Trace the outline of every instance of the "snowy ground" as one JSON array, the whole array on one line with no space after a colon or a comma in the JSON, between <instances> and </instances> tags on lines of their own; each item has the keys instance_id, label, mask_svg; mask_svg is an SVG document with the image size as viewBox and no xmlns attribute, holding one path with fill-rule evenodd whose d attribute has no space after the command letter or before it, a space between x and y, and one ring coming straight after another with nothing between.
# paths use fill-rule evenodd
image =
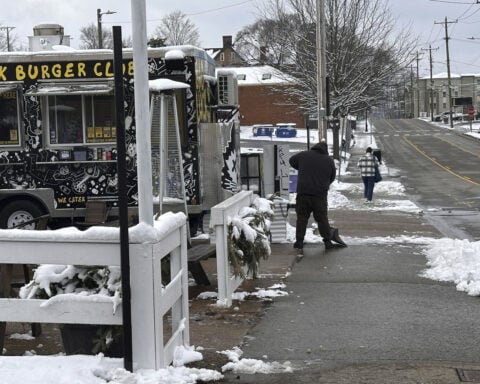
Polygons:
<instances>
[{"instance_id":1,"label":"snowy ground","mask_svg":"<svg viewBox=\"0 0 480 384\"><path fill-rule=\"evenodd\" d=\"M156 371L144 370L132 374L124 370L122 359L105 358L101 355L93 356L36 356L34 351L19 357L1 356L0 360L1 384L72 384L121 384L185 384L200 381L214 381L222 378L222 373L211 370L185 368L183 364L201 357L201 347L192 349L178 349L176 359L176 366ZM412 237L400 236L400 237L348 239L349 244L356 245L403 243L420 244L428 261L423 276L434 280L455 282L457 289L472 295L480 295L480 242L471 242L460 239ZM398 182L384 181L375 188L378 193L387 194L390 198L367 207L347 198L344 193L361 193L361 184L344 183L340 181L334 183L330 194L329 203L331 209L346 207L350 209L389 209L416 213L420 209L406 198L403 186ZM223 367L223 371L229 370L241 373L261 373L289 372L293 369L286 363L266 362L259 360L241 358L242 351L235 347L231 350L218 352L227 355L230 362ZM286 294L283 290L284 286L278 285L266 290L258 290L250 294L260 297L280 296ZM360 147L376 146L370 135L357 135L355 144ZM318 242L322 240L309 229L306 242ZM480 138L478 131L480 124L475 122L471 135ZM294 240L294 227L288 227L288 240ZM346 163L341 163L341 174L345 174ZM245 298L246 292L234 298L241 300ZM13 335L13 337L31 337L27 335ZM363 122L359 122L358 127L360 132ZM436 123L447 129L443 123Z\"/></svg>"}]
</instances>

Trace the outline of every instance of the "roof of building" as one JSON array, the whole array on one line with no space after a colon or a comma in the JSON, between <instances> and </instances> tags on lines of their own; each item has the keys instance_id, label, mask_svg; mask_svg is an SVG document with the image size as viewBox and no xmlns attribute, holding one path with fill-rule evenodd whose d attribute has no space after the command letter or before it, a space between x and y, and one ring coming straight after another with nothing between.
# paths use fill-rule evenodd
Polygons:
<instances>
[{"instance_id":1,"label":"roof of building","mask_svg":"<svg viewBox=\"0 0 480 384\"><path fill-rule=\"evenodd\" d=\"M232 67L224 67L223 70L227 69L232 71L236 73L239 86L240 85L250 85L281 84L285 84L292 83L293 79L288 75L273 67L266 65L261 66Z\"/></svg>"},{"instance_id":2,"label":"roof of building","mask_svg":"<svg viewBox=\"0 0 480 384\"><path fill-rule=\"evenodd\" d=\"M441 73L440 73L432 75L432 79L448 79L448 74L447 72L443 72ZM478 75L466 74L459 74L451 73L450 78L460 78L464 76L480 76L477 74ZM430 76L424 76L419 79L430 79Z\"/></svg>"}]
</instances>

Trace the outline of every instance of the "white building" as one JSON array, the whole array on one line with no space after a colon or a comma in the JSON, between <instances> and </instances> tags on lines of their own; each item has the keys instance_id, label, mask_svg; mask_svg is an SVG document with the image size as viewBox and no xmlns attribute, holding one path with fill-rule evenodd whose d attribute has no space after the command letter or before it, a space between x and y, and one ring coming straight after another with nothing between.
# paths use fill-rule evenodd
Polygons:
<instances>
[{"instance_id":1,"label":"white building","mask_svg":"<svg viewBox=\"0 0 480 384\"><path fill-rule=\"evenodd\" d=\"M415 116L430 116L433 109L433 116L450 110L449 102L448 81L448 73L440 73L433 76L419 78L417 82L417 93L414 89L415 111ZM468 101L471 97L471 104L477 112L480 108L480 74L451 74L450 79L451 86L452 108L454 112L463 113L467 113L467 109L470 103Z\"/></svg>"}]
</instances>

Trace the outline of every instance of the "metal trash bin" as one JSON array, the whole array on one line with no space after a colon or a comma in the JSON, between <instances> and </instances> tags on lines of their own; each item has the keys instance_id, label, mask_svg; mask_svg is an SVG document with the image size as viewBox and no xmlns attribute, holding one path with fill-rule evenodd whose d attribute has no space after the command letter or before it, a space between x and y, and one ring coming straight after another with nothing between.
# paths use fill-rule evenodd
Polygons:
<instances>
[{"instance_id":1,"label":"metal trash bin","mask_svg":"<svg viewBox=\"0 0 480 384\"><path fill-rule=\"evenodd\" d=\"M380 164L381 162L382 164L382 151L379 149L373 149L372 152L372 154L376 157Z\"/></svg>"}]
</instances>

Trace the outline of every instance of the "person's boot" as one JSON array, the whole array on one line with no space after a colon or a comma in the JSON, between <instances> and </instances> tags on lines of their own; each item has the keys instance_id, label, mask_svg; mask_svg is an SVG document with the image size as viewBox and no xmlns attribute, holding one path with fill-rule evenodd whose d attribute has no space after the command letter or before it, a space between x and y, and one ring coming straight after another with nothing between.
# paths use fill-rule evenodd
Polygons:
<instances>
[{"instance_id":1,"label":"person's boot","mask_svg":"<svg viewBox=\"0 0 480 384\"><path fill-rule=\"evenodd\" d=\"M344 247L347 247L347 244L340 238L338 228L332 228L331 231L331 239L332 241L341 245Z\"/></svg>"},{"instance_id":2,"label":"person's boot","mask_svg":"<svg viewBox=\"0 0 480 384\"><path fill-rule=\"evenodd\" d=\"M323 240L325 247L326 250L332 249L336 246L329 240Z\"/></svg>"},{"instance_id":3,"label":"person's boot","mask_svg":"<svg viewBox=\"0 0 480 384\"><path fill-rule=\"evenodd\" d=\"M302 250L303 248L303 240L298 240L294 243L293 247L296 249Z\"/></svg>"}]
</instances>

